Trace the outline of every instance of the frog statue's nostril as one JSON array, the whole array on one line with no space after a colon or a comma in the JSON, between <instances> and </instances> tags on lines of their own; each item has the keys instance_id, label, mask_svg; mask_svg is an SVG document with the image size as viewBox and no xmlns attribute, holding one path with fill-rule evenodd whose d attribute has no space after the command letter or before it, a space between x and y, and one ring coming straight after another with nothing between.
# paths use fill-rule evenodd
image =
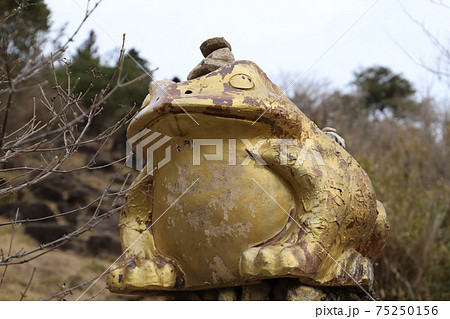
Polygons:
<instances>
[{"instance_id":1,"label":"frog statue's nostril","mask_svg":"<svg viewBox=\"0 0 450 319\"><path fill-rule=\"evenodd\" d=\"M167 86L168 86L177 82L166 80L162 80L160 81L152 81L149 86L149 92L147 96L145 98L142 104L141 109L143 109L151 104L153 105L155 103L160 101L162 95L166 94Z\"/></svg>"}]
</instances>

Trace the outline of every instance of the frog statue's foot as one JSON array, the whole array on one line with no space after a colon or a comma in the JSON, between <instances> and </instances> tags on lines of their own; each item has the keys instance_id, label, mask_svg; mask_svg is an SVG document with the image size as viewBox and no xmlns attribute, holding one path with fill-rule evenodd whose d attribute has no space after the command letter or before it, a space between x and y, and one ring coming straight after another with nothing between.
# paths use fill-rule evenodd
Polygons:
<instances>
[{"instance_id":1,"label":"frog statue's foot","mask_svg":"<svg viewBox=\"0 0 450 319\"><path fill-rule=\"evenodd\" d=\"M312 267L316 268L312 260L308 261L302 248L296 245L274 245L248 248L242 255L240 263L240 271L242 276L250 278L253 277L273 277L291 275L302 275L313 271Z\"/></svg>"},{"instance_id":2,"label":"frog statue's foot","mask_svg":"<svg viewBox=\"0 0 450 319\"><path fill-rule=\"evenodd\" d=\"M360 253L353 250L345 251L337 260L333 260L328 272L323 278L322 280L326 285L335 286L355 286L355 285L368 287L372 286L374 279L373 265L370 259L361 255Z\"/></svg>"},{"instance_id":3,"label":"frog statue's foot","mask_svg":"<svg viewBox=\"0 0 450 319\"><path fill-rule=\"evenodd\" d=\"M108 280L108 284L112 292L137 292L147 290L171 290L180 285L182 276L178 276L180 271L173 264L169 263L161 262L157 260L139 260L141 261L132 262L124 267L118 268L111 272Z\"/></svg>"},{"instance_id":4,"label":"frog statue's foot","mask_svg":"<svg viewBox=\"0 0 450 319\"><path fill-rule=\"evenodd\" d=\"M317 254L312 254L308 253L308 249L304 249L298 244L291 245L283 244L258 247L253 247L246 250L241 257L240 264L240 269L241 275L245 278L250 279L273 277L297 277L306 283L311 283L316 285L337 286L371 286L373 282L373 266L370 260L359 253L352 250L343 253L336 259L328 255L323 262L319 259Z\"/></svg>"}]
</instances>

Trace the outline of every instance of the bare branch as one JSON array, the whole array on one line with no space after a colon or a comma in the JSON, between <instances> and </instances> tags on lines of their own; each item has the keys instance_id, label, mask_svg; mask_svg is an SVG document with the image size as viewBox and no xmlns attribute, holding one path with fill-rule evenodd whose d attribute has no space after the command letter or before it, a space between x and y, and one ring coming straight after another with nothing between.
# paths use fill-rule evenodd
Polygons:
<instances>
[{"instance_id":1,"label":"bare branch","mask_svg":"<svg viewBox=\"0 0 450 319\"><path fill-rule=\"evenodd\" d=\"M450 5L445 3L441 0L437 1L439 0L429 0L433 3L437 5L443 6L444 7L450 9Z\"/></svg>"},{"instance_id":2,"label":"bare branch","mask_svg":"<svg viewBox=\"0 0 450 319\"><path fill-rule=\"evenodd\" d=\"M109 288L106 284L103 288L93 295L92 296L85 299L82 300L84 301L89 301L94 299L104 291Z\"/></svg>"},{"instance_id":3,"label":"bare branch","mask_svg":"<svg viewBox=\"0 0 450 319\"><path fill-rule=\"evenodd\" d=\"M26 294L30 286L33 279L35 273L36 267L33 267L33 270L31 276L27 285L23 293L21 291L21 297L19 301L22 301L26 296Z\"/></svg>"},{"instance_id":4,"label":"bare branch","mask_svg":"<svg viewBox=\"0 0 450 319\"><path fill-rule=\"evenodd\" d=\"M132 258L134 259L128 259L126 260L117 267L108 270L97 276L77 285L62 291L47 298L41 300L44 301L48 301L59 297L58 301L59 300L61 300L68 295L72 295L72 292L91 283L116 270L117 269L122 268L126 266L132 262L136 257ZM89 300L94 298L100 293L97 293L93 297L86 299ZM100 292L104 290L102 288L102 290Z\"/></svg>"},{"instance_id":5,"label":"bare branch","mask_svg":"<svg viewBox=\"0 0 450 319\"><path fill-rule=\"evenodd\" d=\"M132 198L128 199L127 202L122 203L122 205L114 207L117 203L118 197L123 197L124 195L130 188L125 188L128 179L125 179L122 184L121 191L114 193L115 197L110 210L103 214L99 215L96 213L83 225L73 232L51 242L43 244L38 247L28 251L11 254L9 252L7 257L2 256L0 260L0 266L20 264L26 263L52 251L69 241L92 229L104 220L111 217L112 215L121 211L123 206L128 202L132 200ZM110 182L99 199L98 202L96 212L98 212L100 206L104 199L109 195L108 191L111 187L118 173ZM25 257L32 255L26 259ZM138 185L133 186L137 187Z\"/></svg>"},{"instance_id":6,"label":"bare branch","mask_svg":"<svg viewBox=\"0 0 450 319\"><path fill-rule=\"evenodd\" d=\"M396 42L397 44L408 57L416 64L420 66L430 72L438 76L441 76L446 78L450 78L450 46L445 44L426 27L424 23L419 21L410 14L407 9L402 6L404 13L416 24L420 27L422 31L427 37L431 43L437 50L437 65L434 67L423 61L423 59L418 59L414 57L408 52L400 45ZM443 6L447 9L450 9L450 6L449 6L441 1L436 1L430 0L432 3ZM442 63L445 65L442 68Z\"/></svg>"},{"instance_id":7,"label":"bare branch","mask_svg":"<svg viewBox=\"0 0 450 319\"><path fill-rule=\"evenodd\" d=\"M32 60L26 61L9 57L7 52L8 44L4 39L0 40L0 95L2 99L0 137L0 197L8 202L10 198L20 200L24 190L43 181L54 174L66 174L84 170L86 172L113 166L117 168L122 167L110 178L107 186L101 188L97 195L84 197L78 207L59 205L52 206L50 210L59 209L48 216L33 218L19 217L19 210L14 220L0 223L0 227L11 225L13 230L8 251L0 250L0 267L4 266L0 283L0 289L7 274L8 267L29 262L46 255L94 228L106 219L121 211L123 206L132 198L125 198L125 193L129 191L130 174L123 174L127 156L113 154L113 159L97 164L96 160L112 143L113 135L123 128L133 117L135 109L117 112L124 115L99 133L96 126L91 129L103 109L114 94L123 88L137 83L148 77L148 72L130 79L124 67L126 53L124 35L119 57L113 73L107 80L107 84L89 102L87 97L92 95L93 85L81 92L76 85L83 82L72 76L69 61L63 60L66 73L62 75L62 68L55 66L55 61L61 60L70 43L92 13L102 1L96 1L94 5L88 0L84 18L66 42L50 54L37 57L38 53L34 54ZM27 249L13 247L14 234L17 226L79 214L83 214L87 210L88 218L61 237ZM32 97L19 114L18 121L12 121L17 100L31 90L39 94ZM104 273L86 282L62 291L48 299L63 298L76 289L96 281L110 272L109 268ZM27 284L21 293L20 300L24 300L35 276L34 268ZM87 156L74 156L81 146L93 145L88 150ZM51 88L43 77L48 78L50 74L46 71L51 71L54 81ZM105 287L87 300L93 299L103 291ZM2 17L0 23L4 23L8 17ZM118 182L119 174L127 176L123 178ZM93 156L90 149L94 149Z\"/></svg>"}]
</instances>

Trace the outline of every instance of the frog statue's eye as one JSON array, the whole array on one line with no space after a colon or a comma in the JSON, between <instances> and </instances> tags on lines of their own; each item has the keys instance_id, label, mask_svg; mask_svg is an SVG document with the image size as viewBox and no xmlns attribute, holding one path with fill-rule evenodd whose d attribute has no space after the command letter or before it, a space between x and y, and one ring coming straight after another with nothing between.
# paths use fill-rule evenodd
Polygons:
<instances>
[{"instance_id":1,"label":"frog statue's eye","mask_svg":"<svg viewBox=\"0 0 450 319\"><path fill-rule=\"evenodd\" d=\"M237 89L241 89L248 90L253 88L254 87L254 83L253 82L249 76L244 74L235 74L230 78L229 83L231 86Z\"/></svg>"}]
</instances>

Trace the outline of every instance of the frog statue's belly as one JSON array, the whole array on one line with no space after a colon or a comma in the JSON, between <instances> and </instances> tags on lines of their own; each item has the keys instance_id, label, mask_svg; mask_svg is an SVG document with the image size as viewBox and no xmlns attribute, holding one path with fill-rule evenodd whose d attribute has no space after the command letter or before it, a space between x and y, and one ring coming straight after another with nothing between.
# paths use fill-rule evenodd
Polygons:
<instances>
[{"instance_id":1,"label":"frog statue's belly","mask_svg":"<svg viewBox=\"0 0 450 319\"><path fill-rule=\"evenodd\" d=\"M286 225L289 218L289 211L295 207L294 198L287 184L265 166L255 164L253 160L247 165L242 165L248 155L243 144L238 137L247 138L254 145L258 140L250 137L256 130L263 131L261 127L249 129L250 123L211 116L207 121L202 121L201 130L192 131L192 125L184 115L178 115L177 128L183 127L183 123L187 125L183 132L183 137L177 137L181 132L169 132L174 136L171 144L175 146L172 150L170 162L154 172L153 234L156 247L159 252L176 261L185 274L186 286L201 286L212 284L239 282L239 263L242 253L247 249L266 242L281 232ZM193 165L194 143L206 136L210 139L214 139L214 131L221 131L221 140L223 153L222 160L207 160L203 155L218 153L216 146L200 146L200 165ZM236 146L236 157L230 159L230 144ZM227 127L230 134L230 139L223 135L223 131L217 128L222 126ZM167 125L161 124L160 129L167 129ZM263 191L258 183L265 185Z\"/></svg>"}]
</instances>

